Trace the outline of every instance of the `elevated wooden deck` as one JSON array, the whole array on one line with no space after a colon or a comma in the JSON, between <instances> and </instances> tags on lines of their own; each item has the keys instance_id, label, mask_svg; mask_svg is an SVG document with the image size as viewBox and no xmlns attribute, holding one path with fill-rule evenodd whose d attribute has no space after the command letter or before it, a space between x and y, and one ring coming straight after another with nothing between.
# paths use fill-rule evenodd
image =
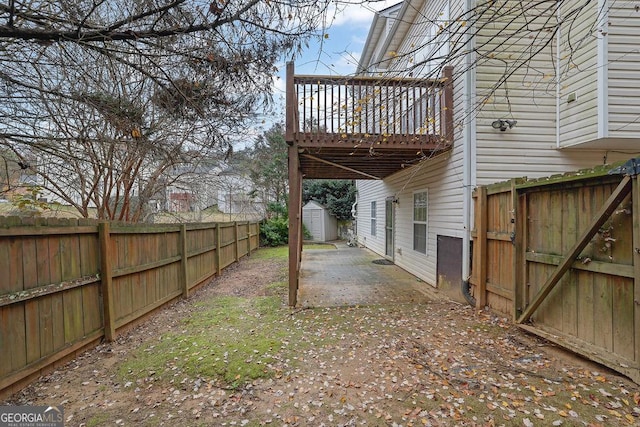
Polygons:
<instances>
[{"instance_id":1,"label":"elevated wooden deck","mask_svg":"<svg viewBox=\"0 0 640 427\"><path fill-rule=\"evenodd\" d=\"M286 139L289 146L289 203L290 287L289 304L295 306L301 253L301 195L303 178L326 179L382 179L396 172L449 149L453 142L453 67L445 67L442 78L434 79L396 78L363 76L355 77L295 75L293 63L288 63L287 68L286 115Z\"/></svg>"},{"instance_id":2,"label":"elevated wooden deck","mask_svg":"<svg viewBox=\"0 0 640 427\"><path fill-rule=\"evenodd\" d=\"M295 146L300 157L300 167L305 178L381 179L405 167L450 148L453 134L453 107L452 68L447 66L441 79L409 79L377 77L342 77L293 75L293 65L289 63L287 71L287 141L291 146Z\"/></svg>"}]
</instances>

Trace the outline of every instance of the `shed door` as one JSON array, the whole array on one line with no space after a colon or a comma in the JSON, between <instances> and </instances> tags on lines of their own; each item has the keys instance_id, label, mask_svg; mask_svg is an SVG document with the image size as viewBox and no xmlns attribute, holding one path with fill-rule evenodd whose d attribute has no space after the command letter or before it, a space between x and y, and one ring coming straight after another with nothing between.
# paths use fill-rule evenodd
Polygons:
<instances>
[{"instance_id":1,"label":"shed door","mask_svg":"<svg viewBox=\"0 0 640 427\"><path fill-rule=\"evenodd\" d=\"M394 215L393 200L386 200L385 205L385 256L393 261L394 251L394 232L393 228L394 220Z\"/></svg>"},{"instance_id":2,"label":"shed door","mask_svg":"<svg viewBox=\"0 0 640 427\"><path fill-rule=\"evenodd\" d=\"M314 240L325 241L322 231L322 211L317 209L313 209L315 210L311 210L311 227L310 231L314 238Z\"/></svg>"}]
</instances>

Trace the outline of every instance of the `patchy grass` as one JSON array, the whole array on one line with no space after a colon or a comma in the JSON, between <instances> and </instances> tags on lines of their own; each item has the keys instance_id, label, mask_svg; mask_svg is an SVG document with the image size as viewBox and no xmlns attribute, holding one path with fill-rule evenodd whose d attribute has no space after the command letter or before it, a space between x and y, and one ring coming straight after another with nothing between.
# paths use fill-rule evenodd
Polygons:
<instances>
[{"instance_id":1,"label":"patchy grass","mask_svg":"<svg viewBox=\"0 0 640 427\"><path fill-rule=\"evenodd\" d=\"M270 284L265 288L268 294L271 295L285 295L288 291L288 282L284 281L279 281L281 282L275 282Z\"/></svg>"},{"instance_id":2,"label":"patchy grass","mask_svg":"<svg viewBox=\"0 0 640 427\"><path fill-rule=\"evenodd\" d=\"M317 243L312 243L306 244L306 242L303 246L303 249L325 250L327 250L336 249L335 245L331 244Z\"/></svg>"},{"instance_id":3,"label":"patchy grass","mask_svg":"<svg viewBox=\"0 0 640 427\"><path fill-rule=\"evenodd\" d=\"M252 299L237 297L225 296L198 303L196 311L182 321L182 331L163 334L159 339L132 354L120 367L119 373L122 379L127 381L138 380L152 376L167 381L184 376L204 379L226 388L238 388L258 378L268 378L276 375L277 370L274 366L276 357L290 333L287 309L282 305L280 296L257 297Z\"/></svg>"},{"instance_id":4,"label":"patchy grass","mask_svg":"<svg viewBox=\"0 0 640 427\"><path fill-rule=\"evenodd\" d=\"M277 260L286 260L288 257L288 246L280 246L276 247L269 247L259 248L258 250L251 254L251 259L268 259L276 261Z\"/></svg>"},{"instance_id":5,"label":"patchy grass","mask_svg":"<svg viewBox=\"0 0 640 427\"><path fill-rule=\"evenodd\" d=\"M170 425L201 426L212 425L245 426L279 425L460 426L633 426L640 422L640 387L598 366L572 358L556 358L546 342L524 333L501 316L446 301L435 300L424 304L394 304L290 310L282 301L287 291L286 273L280 278L288 248L271 248L258 251L264 259L253 263L250 258L233 274L222 276L219 283L160 314L160 319L141 327L139 335L104 345L108 351L91 352L71 368L54 372L25 395L24 404L48 404L54 399L66 399L65 413L73 417L73 425ZM101 359L111 363L101 368Z\"/></svg>"},{"instance_id":6,"label":"patchy grass","mask_svg":"<svg viewBox=\"0 0 640 427\"><path fill-rule=\"evenodd\" d=\"M261 259L280 260L284 260L288 259L288 246L280 246L276 247L266 247L260 248L250 255L252 259ZM303 244L303 249L336 249L334 245L332 244L308 243Z\"/></svg>"},{"instance_id":7,"label":"patchy grass","mask_svg":"<svg viewBox=\"0 0 640 427\"><path fill-rule=\"evenodd\" d=\"M101 412L90 418L86 423L86 427L94 427L106 424L110 419L110 415L105 412Z\"/></svg>"}]
</instances>

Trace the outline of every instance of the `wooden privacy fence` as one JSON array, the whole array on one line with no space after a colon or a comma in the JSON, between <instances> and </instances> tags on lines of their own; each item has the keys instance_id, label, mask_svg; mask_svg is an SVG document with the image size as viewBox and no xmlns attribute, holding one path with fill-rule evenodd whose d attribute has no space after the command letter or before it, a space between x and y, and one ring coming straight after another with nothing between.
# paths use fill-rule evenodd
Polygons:
<instances>
[{"instance_id":1,"label":"wooden privacy fence","mask_svg":"<svg viewBox=\"0 0 640 427\"><path fill-rule=\"evenodd\" d=\"M512 316L519 326L626 375L640 383L640 192L637 173L633 169L613 170L609 167L531 181L521 179L478 188L475 193L475 222L471 284L478 308L488 306L495 310Z\"/></svg>"},{"instance_id":2,"label":"wooden privacy fence","mask_svg":"<svg viewBox=\"0 0 640 427\"><path fill-rule=\"evenodd\" d=\"M258 247L259 243L259 223L249 222L167 225L131 225L84 220L40 219L13 218L0 218L0 361L0 395L5 395L18 389L49 368L99 342L103 337L112 341L119 330L165 304L182 297Z\"/></svg>"}]
</instances>

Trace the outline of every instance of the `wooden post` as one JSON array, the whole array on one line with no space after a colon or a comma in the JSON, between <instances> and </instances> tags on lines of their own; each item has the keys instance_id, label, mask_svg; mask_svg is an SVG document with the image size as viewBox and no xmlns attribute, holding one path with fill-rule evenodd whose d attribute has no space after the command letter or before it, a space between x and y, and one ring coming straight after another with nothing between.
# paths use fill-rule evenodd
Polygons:
<instances>
[{"instance_id":1,"label":"wooden post","mask_svg":"<svg viewBox=\"0 0 640 427\"><path fill-rule=\"evenodd\" d=\"M288 212L289 212L289 306L294 307L297 303L298 273L299 259L300 255L299 250L300 245L299 238L300 234L299 230L300 226L299 207L301 203L299 161L297 146L294 144L288 148L289 160L289 186L290 192Z\"/></svg>"},{"instance_id":2,"label":"wooden post","mask_svg":"<svg viewBox=\"0 0 640 427\"><path fill-rule=\"evenodd\" d=\"M582 234L569 252L543 285L532 301L524 311L522 315L518 318L517 323L522 323L527 321L533 313L542 303L546 297L569 269L577 257L587 245L592 238L611 215L617 207L631 191L632 178L629 176L624 176L621 182L597 213L586 231Z\"/></svg>"},{"instance_id":3,"label":"wooden post","mask_svg":"<svg viewBox=\"0 0 640 427\"><path fill-rule=\"evenodd\" d=\"M234 225L235 233L235 260L237 263L240 259L239 235L239 225L237 221L236 220Z\"/></svg>"},{"instance_id":4,"label":"wooden post","mask_svg":"<svg viewBox=\"0 0 640 427\"><path fill-rule=\"evenodd\" d=\"M110 231L108 222L101 222L99 225L99 230L101 269L100 273L101 277L104 327L104 333L106 341L110 342L114 340L116 335L115 330L115 320L113 304L112 271L110 240Z\"/></svg>"},{"instance_id":5,"label":"wooden post","mask_svg":"<svg viewBox=\"0 0 640 427\"><path fill-rule=\"evenodd\" d=\"M215 232L216 246L215 255L216 267L217 271L216 272L218 276L221 274L221 233L220 224L218 223L215 227Z\"/></svg>"},{"instance_id":6,"label":"wooden post","mask_svg":"<svg viewBox=\"0 0 640 427\"><path fill-rule=\"evenodd\" d=\"M513 311L514 315L513 319L515 322L522 312L529 298L529 292L526 255L528 243L528 197L526 192L518 197L516 189L516 202L514 206L516 226L515 235L515 274L513 306Z\"/></svg>"},{"instance_id":7,"label":"wooden post","mask_svg":"<svg viewBox=\"0 0 640 427\"><path fill-rule=\"evenodd\" d=\"M251 254L251 223L249 222L247 222L247 256L250 256Z\"/></svg>"},{"instance_id":8,"label":"wooden post","mask_svg":"<svg viewBox=\"0 0 640 427\"><path fill-rule=\"evenodd\" d=\"M454 103L453 86L453 66L445 66L443 69L442 75L444 82L443 91L441 101L441 134L448 143L453 142L454 133L453 112Z\"/></svg>"},{"instance_id":9,"label":"wooden post","mask_svg":"<svg viewBox=\"0 0 640 427\"><path fill-rule=\"evenodd\" d=\"M486 291L487 271L487 227L488 223L487 194L487 188L481 185L477 190L476 228L478 241L473 250L477 252L476 262L477 276L476 274L477 283L476 308L481 309L487 305Z\"/></svg>"},{"instance_id":10,"label":"wooden post","mask_svg":"<svg viewBox=\"0 0 640 427\"><path fill-rule=\"evenodd\" d=\"M189 294L189 286L187 272L188 263L187 240L187 231L186 224L180 224L180 249L181 256L180 273L180 277L182 288L182 294L183 298L187 298Z\"/></svg>"},{"instance_id":11,"label":"wooden post","mask_svg":"<svg viewBox=\"0 0 640 427\"><path fill-rule=\"evenodd\" d=\"M294 129L297 121L297 117L294 118L297 107L297 100L295 95L294 68L294 62L287 62L286 67L286 92L285 96L286 108L286 115L285 140L290 145L292 144L295 130Z\"/></svg>"},{"instance_id":12,"label":"wooden post","mask_svg":"<svg viewBox=\"0 0 640 427\"><path fill-rule=\"evenodd\" d=\"M288 166L289 188L290 189L288 210L289 220L289 231L288 235L289 241L289 305L293 308L297 303L298 275L300 261L300 219L299 206L301 206L301 180L299 156L298 150L295 140L295 135L298 130L297 103L297 97L295 89L295 70L293 62L288 62L286 68L286 116L285 139L289 146L288 153Z\"/></svg>"}]
</instances>

